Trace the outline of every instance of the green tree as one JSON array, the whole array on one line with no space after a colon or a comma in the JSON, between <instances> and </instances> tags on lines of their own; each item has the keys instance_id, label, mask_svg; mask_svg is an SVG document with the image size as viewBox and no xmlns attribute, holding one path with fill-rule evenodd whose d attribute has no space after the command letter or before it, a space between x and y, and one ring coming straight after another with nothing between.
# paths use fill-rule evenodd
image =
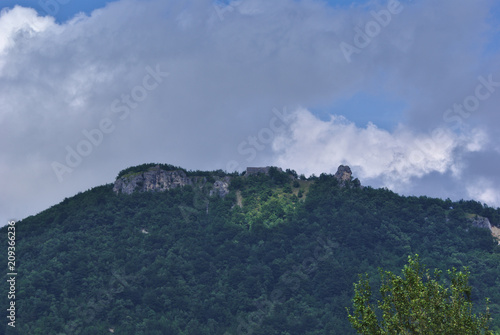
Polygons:
<instances>
[{"instance_id":1,"label":"green tree","mask_svg":"<svg viewBox=\"0 0 500 335\"><path fill-rule=\"evenodd\" d=\"M488 306L485 314L473 314L470 296L471 288L468 283L469 272L466 267L464 272L453 269L447 271L451 278L451 284L449 288L439 283L440 271L435 270L433 278L429 273L419 262L419 255L413 257L409 256L409 262L404 267L402 277L389 272L380 270L381 280L380 292L382 300L377 302L378 309L370 302L372 293L367 275L354 285L355 293L353 300L353 314L348 310L348 319L355 330L361 334L456 334L493 334L488 327L490 316Z\"/></svg>"}]
</instances>

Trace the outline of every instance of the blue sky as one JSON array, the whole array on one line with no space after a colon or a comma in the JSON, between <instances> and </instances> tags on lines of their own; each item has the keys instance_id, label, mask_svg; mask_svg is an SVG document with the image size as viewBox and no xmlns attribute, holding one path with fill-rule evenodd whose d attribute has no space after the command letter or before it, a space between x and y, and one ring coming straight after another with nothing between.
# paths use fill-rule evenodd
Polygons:
<instances>
[{"instance_id":1,"label":"blue sky","mask_svg":"<svg viewBox=\"0 0 500 335\"><path fill-rule=\"evenodd\" d=\"M311 111L320 118L325 121L329 119L332 114L337 115L344 115L348 111L350 121L354 123L359 127L365 127L368 122L374 123L381 128L390 131L397 127L398 123L403 122L405 106L404 101L398 101L392 97L386 97L382 95L372 95L364 92L360 92L352 96L337 100L329 104L322 108L312 108ZM371 111L370 115L366 111Z\"/></svg>"},{"instance_id":2,"label":"blue sky","mask_svg":"<svg viewBox=\"0 0 500 335\"><path fill-rule=\"evenodd\" d=\"M0 131L0 174L9 176L0 192L0 212L4 220L29 216L83 190L113 181L120 169L147 162L163 162L191 169L243 170L248 166L276 165L306 174L334 173L340 164L348 164L364 185L387 187L399 193L456 199L475 199L493 206L500 206L500 138L500 46L500 5L492 0L462 2L422 0L404 1L390 8L391 1L243 0L215 10L212 0L22 1L2 1L3 10L0 15ZM80 11L87 15L77 20L69 20Z\"/></svg>"},{"instance_id":3,"label":"blue sky","mask_svg":"<svg viewBox=\"0 0 500 335\"><path fill-rule=\"evenodd\" d=\"M89 15L93 10L104 7L108 3L116 1L108 0L50 0L3 0L1 3L0 8L11 8L16 5L33 8L42 15L50 15L55 17L58 22L63 22L73 17L78 13L83 12ZM362 1L342 0L327 0L326 2L332 6L347 7L362 4L368 2L367 0ZM214 3L229 3L232 1L216 1Z\"/></svg>"},{"instance_id":4,"label":"blue sky","mask_svg":"<svg viewBox=\"0 0 500 335\"><path fill-rule=\"evenodd\" d=\"M91 0L48 0L26 0L22 1L10 0L5 0L1 2L2 9L6 7L11 8L16 5L33 8L42 15L47 15L54 16L58 22L63 22L73 17L78 13L83 12L89 15L94 9L103 7L108 3L113 1Z\"/></svg>"}]
</instances>

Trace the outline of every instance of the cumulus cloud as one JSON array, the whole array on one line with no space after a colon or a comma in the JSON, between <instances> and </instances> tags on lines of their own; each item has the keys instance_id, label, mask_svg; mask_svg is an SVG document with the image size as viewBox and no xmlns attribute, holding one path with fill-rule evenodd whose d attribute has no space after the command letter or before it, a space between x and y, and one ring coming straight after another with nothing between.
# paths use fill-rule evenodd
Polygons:
<instances>
[{"instance_id":1,"label":"cumulus cloud","mask_svg":"<svg viewBox=\"0 0 500 335\"><path fill-rule=\"evenodd\" d=\"M462 170L459 164L461 154L465 152L479 151L488 142L485 133L476 128L468 134L457 134L446 128L437 128L429 133L416 133L402 124L393 132L377 128L374 124L370 123L364 128L360 128L342 116L333 116L327 121L322 121L306 109L299 109L294 113L289 132L283 133L275 138L273 148L278 155L276 163L282 166L293 166L307 174L334 173L339 164L349 164L361 179L381 178L389 188L401 183L407 183L416 178L435 172L443 174L451 171L458 176Z\"/></svg>"},{"instance_id":2,"label":"cumulus cloud","mask_svg":"<svg viewBox=\"0 0 500 335\"><path fill-rule=\"evenodd\" d=\"M321 1L266 0L244 0L225 7L214 7L212 0L123 0L111 3L87 16L80 15L64 23L56 23L52 17L37 15L34 10L20 7L0 12L0 172L5 176L0 194L0 212L9 217L24 217L90 187L112 181L118 171L133 164L155 161L180 165L194 169L225 169L229 162L237 162L240 170L247 165L268 165L273 161L307 173L329 172L337 163L346 162L358 168L359 177L396 185L399 179L408 185L408 193L421 179L434 173L450 176L441 183L455 187L472 165L468 154L483 152L487 146L493 156L478 156L477 160L485 162L500 156L498 145L500 87L492 85L489 97L466 116L453 108L475 94L479 75L500 82L498 54L486 49L495 39L489 12L494 1L482 0L457 5L451 0L436 2L428 0L412 3L402 2L402 9L348 63L340 46L342 42L353 44L358 29L375 20L372 11L379 13L389 8L385 2L369 2L368 6L332 7ZM383 129L371 123L373 114L384 113L379 109L368 109L363 114L368 126L364 127L349 122L350 111L346 110L326 122L304 109L297 112L287 132L274 132L272 141L258 144L255 157L241 154L240 145L270 125L275 110L299 105L311 110L328 106L341 99L348 100L360 92L404 102L405 109L399 111L396 129ZM68 167L61 183L53 168L54 161ZM81 160L69 167L68 155L79 148ZM491 188L500 184L494 173L484 174ZM155 82L151 71L169 74ZM453 121L448 123L443 117L450 107ZM473 194L462 187L460 195L467 198Z\"/></svg>"},{"instance_id":3,"label":"cumulus cloud","mask_svg":"<svg viewBox=\"0 0 500 335\"><path fill-rule=\"evenodd\" d=\"M497 206L500 204L500 195L498 192L498 187L493 186L492 181L485 178L480 177L472 183L467 185L467 190L470 196L474 199L483 203L489 204L493 204Z\"/></svg>"},{"instance_id":4,"label":"cumulus cloud","mask_svg":"<svg viewBox=\"0 0 500 335\"><path fill-rule=\"evenodd\" d=\"M50 27L54 25L54 19L50 17L40 17L34 9L17 6L10 10L2 10L0 13L0 54L5 54L8 48L14 46L18 42L31 38Z\"/></svg>"}]
</instances>

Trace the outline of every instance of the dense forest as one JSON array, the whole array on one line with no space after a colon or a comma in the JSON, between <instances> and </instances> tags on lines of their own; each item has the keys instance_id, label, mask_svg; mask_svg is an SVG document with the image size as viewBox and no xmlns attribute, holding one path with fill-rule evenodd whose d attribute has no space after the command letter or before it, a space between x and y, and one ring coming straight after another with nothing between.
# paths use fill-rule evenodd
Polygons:
<instances>
[{"instance_id":1,"label":"dense forest","mask_svg":"<svg viewBox=\"0 0 500 335\"><path fill-rule=\"evenodd\" d=\"M209 190L216 176L225 175L222 171L209 172L191 171L190 175L206 176L208 182L202 187L186 186L163 192L114 194L112 184L97 187L69 198L39 214L17 222L16 227L16 328L1 325L6 334L136 334L140 335L189 334L266 334L356 334L347 317L346 307L352 306L353 284L365 272L377 286L378 267L398 273L410 255L419 254L422 263L431 269L469 268L472 300L478 312L484 311L486 298L490 298L491 328L500 333L500 247L488 229L474 227L469 217L477 215L488 218L492 224L500 226L500 211L475 201L453 201L423 197L405 197L388 190L361 186L357 179L343 183L330 174L307 178L289 170L271 169L270 173L250 176L231 174L230 193L224 197L210 196ZM121 171L119 177L139 172L150 164ZM5 293L3 306L10 304ZM8 292L8 283L4 282L3 292ZM7 226L1 232L7 237Z\"/></svg>"}]
</instances>

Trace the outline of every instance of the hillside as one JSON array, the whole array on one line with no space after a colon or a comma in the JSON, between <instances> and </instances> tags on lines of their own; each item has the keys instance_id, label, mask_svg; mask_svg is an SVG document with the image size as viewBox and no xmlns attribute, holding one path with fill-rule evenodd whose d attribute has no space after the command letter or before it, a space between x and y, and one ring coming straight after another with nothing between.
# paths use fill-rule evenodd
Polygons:
<instances>
[{"instance_id":1,"label":"hillside","mask_svg":"<svg viewBox=\"0 0 500 335\"><path fill-rule=\"evenodd\" d=\"M426 267L444 269L468 266L471 272L472 298L477 309L483 311L486 297L490 298L493 329L500 330L500 248L490 229L478 226L478 222L489 223L494 232L500 224L500 209L489 208L475 201L453 201L421 197L404 197L387 190L361 186L359 180L352 178L350 169L341 166L335 175L326 174L309 178L276 168L249 171L243 175L218 171L191 171L165 164L147 164L122 170L114 183L97 187L69 198L39 214L16 223L17 290L16 295L16 328L6 327L6 334L225 334L355 334L347 319L346 307L351 307L353 285L361 272L377 278L378 267L397 272L412 254L418 253ZM8 285L4 282L4 292L8 292ZM1 232L7 237L7 226ZM4 307L9 304L4 294Z\"/></svg>"}]
</instances>

